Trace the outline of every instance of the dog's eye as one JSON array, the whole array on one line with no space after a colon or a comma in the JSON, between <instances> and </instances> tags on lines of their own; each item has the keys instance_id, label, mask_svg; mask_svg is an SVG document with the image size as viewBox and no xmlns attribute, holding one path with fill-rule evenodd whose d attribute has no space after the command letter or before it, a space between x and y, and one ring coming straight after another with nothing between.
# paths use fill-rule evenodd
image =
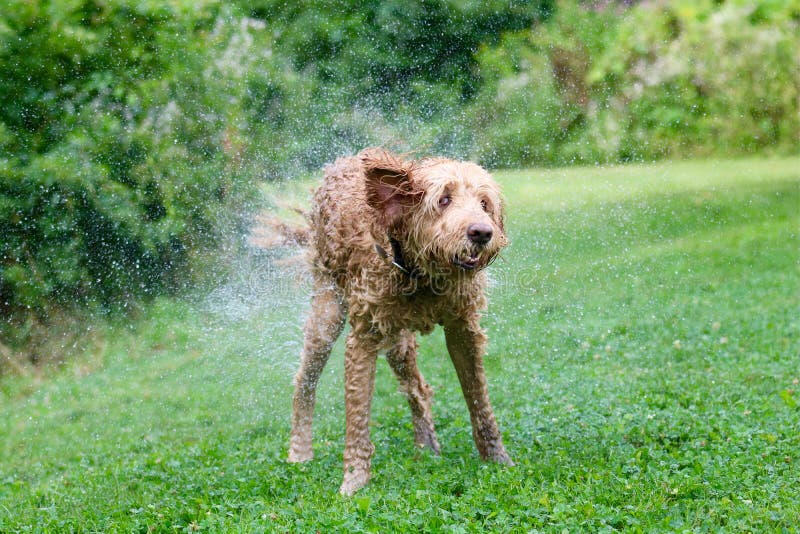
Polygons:
<instances>
[{"instance_id":1,"label":"dog's eye","mask_svg":"<svg viewBox=\"0 0 800 534\"><path fill-rule=\"evenodd\" d=\"M451 197L448 195L444 195L439 199L438 203L440 208L443 208L447 206L451 203Z\"/></svg>"},{"instance_id":2,"label":"dog's eye","mask_svg":"<svg viewBox=\"0 0 800 534\"><path fill-rule=\"evenodd\" d=\"M484 211L488 211L488 204L486 200L481 200L481 206Z\"/></svg>"}]
</instances>

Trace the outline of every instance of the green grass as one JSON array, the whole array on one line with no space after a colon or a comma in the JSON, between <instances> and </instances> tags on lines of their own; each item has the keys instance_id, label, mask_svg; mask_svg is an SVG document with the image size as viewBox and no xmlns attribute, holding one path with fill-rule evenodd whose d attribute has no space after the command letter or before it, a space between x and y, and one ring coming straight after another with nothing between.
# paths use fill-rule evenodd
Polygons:
<instances>
[{"instance_id":1,"label":"green grass","mask_svg":"<svg viewBox=\"0 0 800 534\"><path fill-rule=\"evenodd\" d=\"M434 411L443 454L440 459L414 449L409 413L385 362L379 365L371 431L376 448L371 485L351 499L338 496L344 426L341 342L336 348L320 386L314 462L299 466L285 463L293 375L300 346L303 291L290 277L267 272L256 258L245 259L235 278L211 296L185 302L159 301L131 324L112 327L86 359L92 366L70 365L55 377L35 384L28 378L5 379L0 388L0 531L242 531L573 531L590 530L661 531L797 531L800 518L800 208L800 159L686 162L641 166L499 173L509 204L510 249L494 267L491 306L484 322L491 339L487 365L492 401L516 468L480 463L472 443L467 412L439 332L422 339L420 365L435 390Z\"/></svg>"}]
</instances>

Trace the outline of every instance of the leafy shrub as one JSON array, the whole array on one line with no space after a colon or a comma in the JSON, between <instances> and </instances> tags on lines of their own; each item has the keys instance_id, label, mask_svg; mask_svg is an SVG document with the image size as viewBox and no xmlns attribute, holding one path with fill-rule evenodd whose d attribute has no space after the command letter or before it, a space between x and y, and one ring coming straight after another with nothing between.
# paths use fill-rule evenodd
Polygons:
<instances>
[{"instance_id":1,"label":"leafy shrub","mask_svg":"<svg viewBox=\"0 0 800 534\"><path fill-rule=\"evenodd\" d=\"M264 116L263 102L270 102L266 115L278 118L277 128L253 127L253 143L269 151L264 159L271 168L267 176L286 176L316 168L337 156L358 150L367 144L392 144L401 149L420 149L456 156L467 155L475 141L462 119L464 104L474 96L483 82L475 53L482 44L498 41L504 32L524 29L548 17L553 8L552 0L528 0L520 2L447 2L436 0L395 1L289 2L262 0L240 4L249 16L264 23L264 31L270 33L271 63L281 64L282 79L292 79L290 84L281 86L265 64L254 64L248 82L255 93L250 116Z\"/></svg>"},{"instance_id":2,"label":"leafy shrub","mask_svg":"<svg viewBox=\"0 0 800 534\"><path fill-rule=\"evenodd\" d=\"M466 97L478 90L479 74L475 68L474 53L482 43L496 41L503 32L528 28L536 21L546 18L553 9L552 0L446 2L434 0L347 0L336 2L287 2L271 0L244 3L252 17L263 20L278 33L275 44L276 48L292 60L293 67L299 71L312 73L328 85L347 88L352 103L364 97L386 96L382 103L390 108L405 99L414 98L415 82L453 85Z\"/></svg>"},{"instance_id":3,"label":"leafy shrub","mask_svg":"<svg viewBox=\"0 0 800 534\"><path fill-rule=\"evenodd\" d=\"M27 341L30 321L46 321L53 311L98 304L106 308L187 285L208 268L213 247L235 247L255 181L305 174L338 156L374 144L478 160L490 166L554 165L763 150L797 150L800 140L800 0L569 3L538 0L515 2L388 1L290 2L271 0L226 3L216 0L158 2L78 0L35 2L8 0L0 16L0 288L0 336L16 348Z\"/></svg>"},{"instance_id":4,"label":"leafy shrub","mask_svg":"<svg viewBox=\"0 0 800 534\"><path fill-rule=\"evenodd\" d=\"M394 139L412 144L422 139L436 148L454 142L454 128L443 119L444 111L456 110L478 81L473 53L479 44L509 29L525 28L548 11L547 0L515 3L378 2L310 3L260 2L233 6L216 0L160 2L73 0L49 3L11 0L0 15L0 176L0 305L3 315L0 334L15 347L30 341L29 321L45 323L65 309L98 305L107 307L170 290L191 281L211 247L222 245L243 211L256 180L288 176L314 168L344 152Z\"/></svg>"},{"instance_id":5,"label":"leafy shrub","mask_svg":"<svg viewBox=\"0 0 800 534\"><path fill-rule=\"evenodd\" d=\"M596 64L590 78L593 83L609 88L610 96L604 104L613 111L607 119L618 122L622 131L617 148L618 158L717 153L744 153L768 147L797 147L800 134L800 2L750 2L736 0L720 3L707 0L702 2L687 1L643 4L630 12L620 24L617 38Z\"/></svg>"},{"instance_id":6,"label":"leafy shrub","mask_svg":"<svg viewBox=\"0 0 800 534\"><path fill-rule=\"evenodd\" d=\"M800 136L800 2L747 1L742 0L687 2L643 2L626 10L612 3L603 9L563 3L547 25L505 35L498 45L484 47L478 55L479 69L485 80L477 99L470 105L473 129L477 131L475 156L488 165L513 166L523 164L553 165L710 154L742 154L764 149L797 150Z\"/></svg>"},{"instance_id":7,"label":"leafy shrub","mask_svg":"<svg viewBox=\"0 0 800 534\"><path fill-rule=\"evenodd\" d=\"M4 319L1 333L11 336L30 315L45 319L53 309L95 303L105 305L178 287L191 274L192 258L197 252L215 244L221 234L224 212L246 198L249 185L238 175L235 145L237 101L228 98L230 87L215 78L214 61L215 40L225 41L233 30L220 25L223 13L216 5L142 3L119 2L108 5L90 2L33 3L14 0L4 13L0 27L0 69L4 74L0 83L0 234L0 304Z\"/></svg>"},{"instance_id":8,"label":"leafy shrub","mask_svg":"<svg viewBox=\"0 0 800 534\"><path fill-rule=\"evenodd\" d=\"M617 24L617 15L612 9L598 10L561 4L552 19L543 26L505 35L497 46L483 46L477 57L484 84L478 98L469 106L473 129L479 132L473 157L490 166L549 165L596 161L604 158L603 151L594 140L588 138L589 123L595 104L587 80L590 65L604 49Z\"/></svg>"}]
</instances>

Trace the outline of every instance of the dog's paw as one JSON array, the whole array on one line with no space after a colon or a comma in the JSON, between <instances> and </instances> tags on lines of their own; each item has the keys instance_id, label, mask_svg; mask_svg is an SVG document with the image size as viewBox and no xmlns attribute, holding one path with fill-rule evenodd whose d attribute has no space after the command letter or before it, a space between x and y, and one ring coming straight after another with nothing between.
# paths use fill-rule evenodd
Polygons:
<instances>
[{"instance_id":1,"label":"dog's paw","mask_svg":"<svg viewBox=\"0 0 800 534\"><path fill-rule=\"evenodd\" d=\"M287 461L290 463L301 463L309 461L313 459L313 452L311 449L305 450L300 450L290 449L288 454Z\"/></svg>"},{"instance_id":2,"label":"dog's paw","mask_svg":"<svg viewBox=\"0 0 800 534\"><path fill-rule=\"evenodd\" d=\"M440 456L441 452L439 443L434 433L422 436L418 435L415 440L415 446L421 449L425 449L429 451L436 456Z\"/></svg>"},{"instance_id":3,"label":"dog's paw","mask_svg":"<svg viewBox=\"0 0 800 534\"><path fill-rule=\"evenodd\" d=\"M490 457L489 459L494 462L510 466L516 465L504 449L499 451Z\"/></svg>"},{"instance_id":4,"label":"dog's paw","mask_svg":"<svg viewBox=\"0 0 800 534\"><path fill-rule=\"evenodd\" d=\"M508 466L511 467L515 466L515 464L513 460L507 455L505 457L494 460L497 462Z\"/></svg>"},{"instance_id":5,"label":"dog's paw","mask_svg":"<svg viewBox=\"0 0 800 534\"><path fill-rule=\"evenodd\" d=\"M355 470L347 472L346 470L342 484L339 491L342 496L350 496L362 488L368 483L370 476L369 471L363 470Z\"/></svg>"},{"instance_id":6,"label":"dog's paw","mask_svg":"<svg viewBox=\"0 0 800 534\"><path fill-rule=\"evenodd\" d=\"M515 465L506 451L501 441L488 448L481 451L481 456L484 461L489 461L506 465L511 466Z\"/></svg>"},{"instance_id":7,"label":"dog's paw","mask_svg":"<svg viewBox=\"0 0 800 534\"><path fill-rule=\"evenodd\" d=\"M423 421L415 421L414 427L415 435L415 445L416 447L430 450L435 455L440 455L440 446L435 432L431 424Z\"/></svg>"}]
</instances>

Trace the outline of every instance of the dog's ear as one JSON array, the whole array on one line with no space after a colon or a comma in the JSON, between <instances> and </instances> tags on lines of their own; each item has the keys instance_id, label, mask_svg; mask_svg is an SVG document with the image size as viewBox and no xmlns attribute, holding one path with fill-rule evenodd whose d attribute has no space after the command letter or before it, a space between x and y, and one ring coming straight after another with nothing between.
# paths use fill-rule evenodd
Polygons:
<instances>
[{"instance_id":1,"label":"dog's ear","mask_svg":"<svg viewBox=\"0 0 800 534\"><path fill-rule=\"evenodd\" d=\"M391 226L398 222L421 198L421 191L415 190L413 179L413 162L404 160L397 156L383 149L370 149L361 153L361 160L366 180L365 186L368 204L376 210L383 224Z\"/></svg>"}]
</instances>

